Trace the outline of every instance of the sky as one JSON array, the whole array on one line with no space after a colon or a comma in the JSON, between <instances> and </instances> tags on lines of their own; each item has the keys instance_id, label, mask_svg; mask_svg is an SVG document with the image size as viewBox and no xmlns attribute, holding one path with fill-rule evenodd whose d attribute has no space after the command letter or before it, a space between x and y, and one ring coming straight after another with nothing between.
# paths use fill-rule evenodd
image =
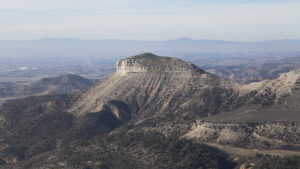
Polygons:
<instances>
[{"instance_id":1,"label":"sky","mask_svg":"<svg viewBox=\"0 0 300 169\"><path fill-rule=\"evenodd\" d=\"M283 39L300 39L300 0L0 0L0 40L24 40L37 39L46 37L59 38L102 39L158 40L166 40L187 37L194 39L206 39L240 41L257 41Z\"/></svg>"}]
</instances>

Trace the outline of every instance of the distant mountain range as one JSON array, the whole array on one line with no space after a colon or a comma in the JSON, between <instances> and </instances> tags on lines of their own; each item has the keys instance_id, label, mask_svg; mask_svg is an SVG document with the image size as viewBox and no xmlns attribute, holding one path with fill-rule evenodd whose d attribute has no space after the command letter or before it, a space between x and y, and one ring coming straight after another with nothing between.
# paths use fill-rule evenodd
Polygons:
<instances>
[{"instance_id":1,"label":"distant mountain range","mask_svg":"<svg viewBox=\"0 0 300 169\"><path fill-rule=\"evenodd\" d=\"M67 39L43 38L43 39L24 41L0 41L0 58L45 58L49 57L74 58L79 58L83 60L88 58L117 59L133 55L137 53L152 52L162 55L176 56L185 54L206 53L218 53L222 54L245 53L252 53L253 55L261 53L269 53L276 54L300 52L300 40L295 40L291 39L267 41L249 42L222 41L216 40L195 40L187 38L181 38L173 40L161 41L148 41L126 40L85 40L66 38Z\"/></svg>"}]
</instances>

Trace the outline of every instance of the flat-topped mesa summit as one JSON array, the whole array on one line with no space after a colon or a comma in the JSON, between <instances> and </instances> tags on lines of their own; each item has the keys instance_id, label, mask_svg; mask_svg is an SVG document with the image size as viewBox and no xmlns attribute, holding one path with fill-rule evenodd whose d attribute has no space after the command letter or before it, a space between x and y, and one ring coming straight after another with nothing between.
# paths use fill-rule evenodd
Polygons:
<instances>
[{"instance_id":1,"label":"flat-topped mesa summit","mask_svg":"<svg viewBox=\"0 0 300 169\"><path fill-rule=\"evenodd\" d=\"M138 55L128 58L119 60L117 63L117 72L118 74L139 73L144 73L148 72L149 73L176 72L183 72L196 73L196 72L200 73L204 73L204 71L200 69L193 64L189 62L186 62L182 60L174 58L158 56L150 53L146 53Z\"/></svg>"},{"instance_id":2,"label":"flat-topped mesa summit","mask_svg":"<svg viewBox=\"0 0 300 169\"><path fill-rule=\"evenodd\" d=\"M202 102L201 99L197 99L203 95L210 95L210 88L222 86L223 80L220 79L211 74L204 71L193 64L179 59L168 57L163 57L148 53L143 54L120 60L117 64L117 72L94 86L76 96L76 100L72 107L67 111L80 116L82 116L91 112L98 112L105 104L111 100L116 100L126 104L133 113L138 114L143 114L143 117L149 115L149 117L154 114L177 113L186 113L199 107L205 109L211 104L213 104L214 100L206 100ZM201 114L203 111L197 110L201 115L206 116L206 114ZM216 92L213 90L214 94L218 95L221 92Z\"/></svg>"}]
</instances>

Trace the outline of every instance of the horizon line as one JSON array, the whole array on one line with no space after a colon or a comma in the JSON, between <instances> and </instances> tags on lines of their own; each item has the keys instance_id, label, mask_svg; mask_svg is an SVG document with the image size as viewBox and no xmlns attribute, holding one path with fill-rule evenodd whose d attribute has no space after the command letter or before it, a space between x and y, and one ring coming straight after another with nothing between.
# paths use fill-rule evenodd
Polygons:
<instances>
[{"instance_id":1,"label":"horizon line","mask_svg":"<svg viewBox=\"0 0 300 169\"><path fill-rule=\"evenodd\" d=\"M239 42L243 43L252 42L263 42L282 41L300 41L300 39L284 38L280 39L264 40L260 40L242 41L230 40L212 39L196 39L188 37L181 37L173 39L159 40L145 40L127 39L118 39L114 38L94 39L86 39L80 38L64 37L60 38L56 37L44 37L40 38L23 40L4 40L6 39L0 40L1 41L8 41L13 42L11 41L22 42L34 41L51 40L70 40L89 41L127 41L146 42L158 42L177 41L181 40L184 41L210 41L229 42Z\"/></svg>"}]
</instances>

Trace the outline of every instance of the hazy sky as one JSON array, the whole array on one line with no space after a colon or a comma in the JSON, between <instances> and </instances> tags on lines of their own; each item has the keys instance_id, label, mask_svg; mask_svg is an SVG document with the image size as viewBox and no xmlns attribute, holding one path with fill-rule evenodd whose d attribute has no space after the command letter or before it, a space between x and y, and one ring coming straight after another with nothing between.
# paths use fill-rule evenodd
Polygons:
<instances>
[{"instance_id":1,"label":"hazy sky","mask_svg":"<svg viewBox=\"0 0 300 169\"><path fill-rule=\"evenodd\" d=\"M181 37L189 37L195 39L210 39L244 41L283 39L300 39L300 0L0 0L0 40L17 40L35 39L44 37L94 39L125 39L148 40L160 40L175 39Z\"/></svg>"}]
</instances>

